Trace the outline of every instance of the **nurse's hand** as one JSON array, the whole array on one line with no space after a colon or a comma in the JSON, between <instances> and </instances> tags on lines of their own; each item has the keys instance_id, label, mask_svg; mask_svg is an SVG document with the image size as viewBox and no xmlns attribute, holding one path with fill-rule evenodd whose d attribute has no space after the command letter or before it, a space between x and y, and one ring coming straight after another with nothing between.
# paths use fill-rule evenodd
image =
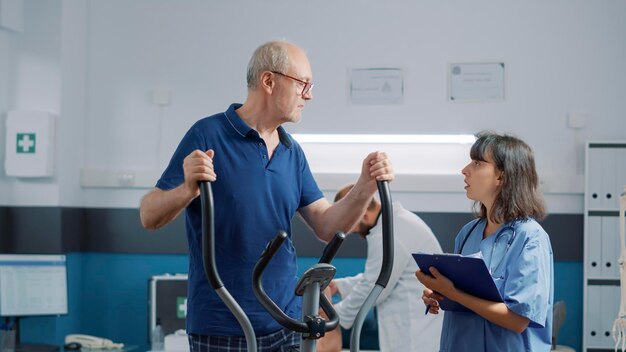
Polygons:
<instances>
[{"instance_id":1,"label":"nurse's hand","mask_svg":"<svg viewBox=\"0 0 626 352\"><path fill-rule=\"evenodd\" d=\"M430 267L429 270L431 275L426 274L420 270L416 271L416 276L418 280L428 288L439 293L445 297L447 297L454 292L455 288L454 284L448 278L444 276L434 267Z\"/></svg>"},{"instance_id":2,"label":"nurse's hand","mask_svg":"<svg viewBox=\"0 0 626 352\"><path fill-rule=\"evenodd\" d=\"M432 314L438 314L440 309L439 305L439 301L444 299L444 297L437 293L427 288L423 291L422 299L424 303L428 308L428 312Z\"/></svg>"}]
</instances>

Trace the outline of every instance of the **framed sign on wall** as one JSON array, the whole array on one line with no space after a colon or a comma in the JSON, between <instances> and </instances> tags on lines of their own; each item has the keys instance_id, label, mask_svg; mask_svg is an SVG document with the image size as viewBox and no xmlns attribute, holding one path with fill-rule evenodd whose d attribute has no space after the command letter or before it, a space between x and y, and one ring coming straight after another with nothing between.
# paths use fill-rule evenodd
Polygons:
<instances>
[{"instance_id":1,"label":"framed sign on wall","mask_svg":"<svg viewBox=\"0 0 626 352\"><path fill-rule=\"evenodd\" d=\"M488 63L450 63L448 66L448 101L453 102L500 102L505 100L505 62L490 62Z\"/></svg>"}]
</instances>

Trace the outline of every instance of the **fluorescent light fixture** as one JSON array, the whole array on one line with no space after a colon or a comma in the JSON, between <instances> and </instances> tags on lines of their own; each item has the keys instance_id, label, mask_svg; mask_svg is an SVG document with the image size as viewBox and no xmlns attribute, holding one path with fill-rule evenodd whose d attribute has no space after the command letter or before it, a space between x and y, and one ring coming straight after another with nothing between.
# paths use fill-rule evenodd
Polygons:
<instances>
[{"instance_id":1,"label":"fluorescent light fixture","mask_svg":"<svg viewBox=\"0 0 626 352\"><path fill-rule=\"evenodd\" d=\"M455 135L451 134L432 135L402 134L293 134L292 136L300 143L357 144L472 144L476 141L474 135L468 134L459 134Z\"/></svg>"}]
</instances>

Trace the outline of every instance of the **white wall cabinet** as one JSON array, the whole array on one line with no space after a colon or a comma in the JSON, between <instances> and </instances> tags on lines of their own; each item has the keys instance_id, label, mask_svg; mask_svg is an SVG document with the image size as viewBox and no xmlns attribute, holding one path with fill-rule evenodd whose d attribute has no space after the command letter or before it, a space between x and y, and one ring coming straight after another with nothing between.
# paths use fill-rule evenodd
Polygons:
<instances>
[{"instance_id":1,"label":"white wall cabinet","mask_svg":"<svg viewBox=\"0 0 626 352\"><path fill-rule=\"evenodd\" d=\"M587 231L586 244L588 252L586 265L588 276L592 278L601 278L614 279L619 277L619 265L620 245L618 223L618 216L605 216L587 215Z\"/></svg>"},{"instance_id":2,"label":"white wall cabinet","mask_svg":"<svg viewBox=\"0 0 626 352\"><path fill-rule=\"evenodd\" d=\"M619 258L621 249L619 233L619 197L626 184L626 141L620 142L587 142L586 149L584 235L584 289L583 350L588 352L595 351L613 351L615 343L611 334L613 323L619 313L620 301Z\"/></svg>"},{"instance_id":3,"label":"white wall cabinet","mask_svg":"<svg viewBox=\"0 0 626 352\"><path fill-rule=\"evenodd\" d=\"M586 321L585 335L586 335L586 351L601 349L602 350L613 351L614 343L611 333L614 319L619 309L619 301L620 287L611 285L588 285L586 295L589 302L585 311Z\"/></svg>"}]
</instances>

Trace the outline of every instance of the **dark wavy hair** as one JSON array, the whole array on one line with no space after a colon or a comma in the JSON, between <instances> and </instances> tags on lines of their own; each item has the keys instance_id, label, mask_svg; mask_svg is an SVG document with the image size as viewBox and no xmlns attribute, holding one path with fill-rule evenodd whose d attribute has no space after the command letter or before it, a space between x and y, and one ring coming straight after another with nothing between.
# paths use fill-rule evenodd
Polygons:
<instances>
[{"instance_id":1,"label":"dark wavy hair","mask_svg":"<svg viewBox=\"0 0 626 352\"><path fill-rule=\"evenodd\" d=\"M526 143L515 137L508 135L502 135L489 131L477 133L475 143L471 146L470 155L471 160L485 161L485 156L489 155L493 160L498 171L502 172L501 185L489 215L487 209L479 200L474 203L474 211L479 218L488 218L497 223L504 223L514 220L524 220L530 218L539 220L545 217L546 211L543 198L538 188L538 177L535 166L533 151Z\"/></svg>"}]
</instances>

